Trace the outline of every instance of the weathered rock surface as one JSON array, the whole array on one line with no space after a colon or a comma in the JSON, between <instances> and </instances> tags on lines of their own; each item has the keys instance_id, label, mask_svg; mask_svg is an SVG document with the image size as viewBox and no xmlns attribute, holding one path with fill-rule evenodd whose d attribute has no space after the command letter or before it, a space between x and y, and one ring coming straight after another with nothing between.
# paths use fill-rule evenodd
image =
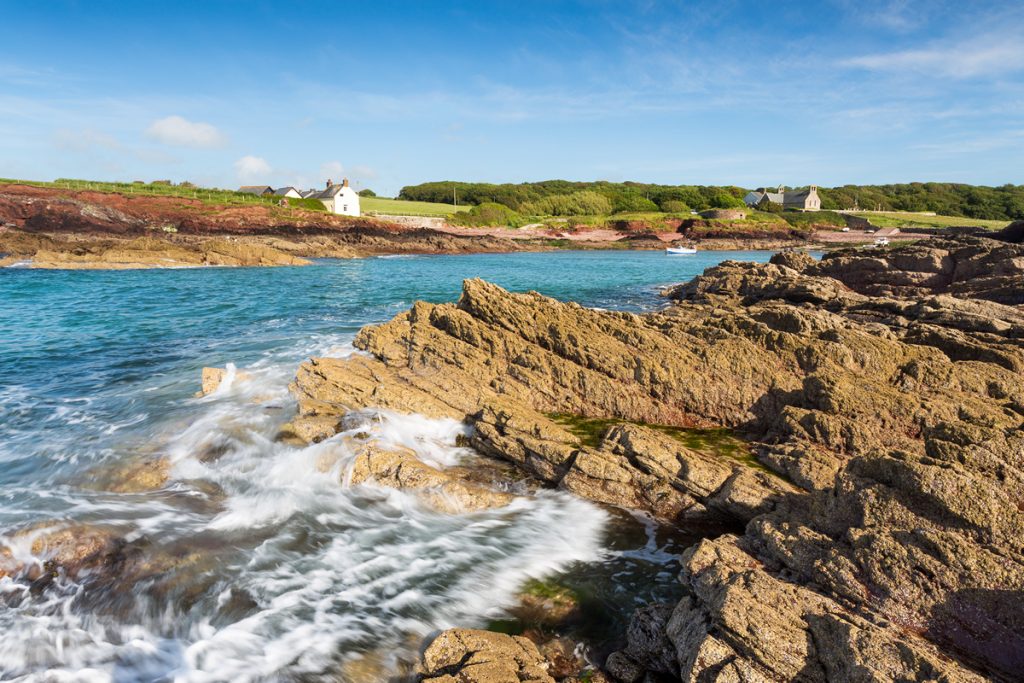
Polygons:
<instances>
[{"instance_id":1,"label":"weathered rock surface","mask_svg":"<svg viewBox=\"0 0 1024 683\"><path fill-rule=\"evenodd\" d=\"M369 481L396 489L415 491L431 506L443 511L456 513L503 506L512 501L513 496L467 480L464 472L457 468L439 469L420 461L413 452L408 450L383 450L374 445L367 445L356 457L346 475L347 482L352 486Z\"/></svg>"},{"instance_id":2,"label":"weathered rock surface","mask_svg":"<svg viewBox=\"0 0 1024 683\"><path fill-rule=\"evenodd\" d=\"M134 269L200 266L259 266L308 265L310 261L258 242L230 239L174 240L151 237L140 237L131 240L61 241L48 238L37 250L22 255L30 260L30 267L41 269ZM0 251L11 248L0 241ZM18 246L24 245L26 240L20 240Z\"/></svg>"},{"instance_id":3,"label":"weathered rock surface","mask_svg":"<svg viewBox=\"0 0 1024 683\"><path fill-rule=\"evenodd\" d=\"M325 420L368 405L466 419L475 426L472 445L487 454L507 459L545 482L599 501L647 510L664 520L684 524L716 520L746 532L699 543L683 557L687 597L678 604L641 610L624 649L606 667L622 680L641 680L647 673L689 680L979 680L980 675L1011 680L1024 664L1024 541L1024 310L1012 303L1020 285L1021 248L976 237L880 251L841 253L818 264L789 254L769 264L724 263L670 293L677 303L660 312L640 315L589 310L533 294L512 294L480 281L467 281L458 304L420 304L386 324L362 330L355 344L372 354L343 360L315 359L301 366L294 387L303 419ZM694 447L653 425L731 427L748 436L759 462ZM596 439L553 417L556 413L608 420Z\"/></svg>"},{"instance_id":4,"label":"weathered rock surface","mask_svg":"<svg viewBox=\"0 0 1024 683\"><path fill-rule=\"evenodd\" d=\"M1020 287L1024 274L1024 245L1003 243L980 237L962 237L957 239L940 239L889 250L844 250L827 254L813 272L838 279L857 292L874 295L924 296L943 293L1016 305L1024 303L1024 290ZM1001 234L1010 243L1015 232L1008 227Z\"/></svg>"},{"instance_id":5,"label":"weathered rock surface","mask_svg":"<svg viewBox=\"0 0 1024 683\"><path fill-rule=\"evenodd\" d=\"M201 390L195 395L198 397L208 396L218 390L226 378L230 376L233 381L243 381L248 380L251 376L248 372L235 370L233 372L226 368L204 367L201 372Z\"/></svg>"},{"instance_id":6,"label":"weathered rock surface","mask_svg":"<svg viewBox=\"0 0 1024 683\"><path fill-rule=\"evenodd\" d=\"M452 629L443 632L435 638L423 653L421 680L437 683L555 683L548 671L548 665L534 644L526 638L485 631L462 629Z\"/></svg>"},{"instance_id":7,"label":"weathered rock surface","mask_svg":"<svg viewBox=\"0 0 1024 683\"><path fill-rule=\"evenodd\" d=\"M119 551L124 544L113 531L101 527L81 524L77 525L37 525L14 532L0 544L0 576L22 576L30 580L46 583L48 578L55 578L59 570L74 576L84 570L89 570L115 561ZM29 561L29 555L39 561Z\"/></svg>"}]
</instances>

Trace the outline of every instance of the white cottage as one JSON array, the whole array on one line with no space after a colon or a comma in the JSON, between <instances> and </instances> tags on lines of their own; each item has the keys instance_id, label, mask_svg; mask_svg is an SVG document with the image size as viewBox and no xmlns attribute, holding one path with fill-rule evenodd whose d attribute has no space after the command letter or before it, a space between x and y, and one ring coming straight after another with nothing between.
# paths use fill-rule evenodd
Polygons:
<instances>
[{"instance_id":1,"label":"white cottage","mask_svg":"<svg viewBox=\"0 0 1024 683\"><path fill-rule=\"evenodd\" d=\"M360 216L360 197L349 185L348 179L344 179L340 186L328 179L326 189L313 195L313 198L319 199L325 206L329 212L342 215L355 216Z\"/></svg>"}]
</instances>

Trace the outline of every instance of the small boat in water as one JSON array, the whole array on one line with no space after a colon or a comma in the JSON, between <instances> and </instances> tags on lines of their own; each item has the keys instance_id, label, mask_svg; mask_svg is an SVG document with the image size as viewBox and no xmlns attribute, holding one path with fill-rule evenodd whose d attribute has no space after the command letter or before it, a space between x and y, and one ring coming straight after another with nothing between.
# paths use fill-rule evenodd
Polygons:
<instances>
[{"instance_id":1,"label":"small boat in water","mask_svg":"<svg viewBox=\"0 0 1024 683\"><path fill-rule=\"evenodd\" d=\"M688 254L696 254L698 250L694 247L666 247L666 253L671 255Z\"/></svg>"}]
</instances>

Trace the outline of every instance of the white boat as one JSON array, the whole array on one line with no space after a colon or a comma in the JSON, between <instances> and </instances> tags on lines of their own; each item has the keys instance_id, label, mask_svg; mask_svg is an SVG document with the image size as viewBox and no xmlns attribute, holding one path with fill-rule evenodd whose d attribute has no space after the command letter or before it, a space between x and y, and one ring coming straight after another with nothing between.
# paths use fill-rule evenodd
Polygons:
<instances>
[{"instance_id":1,"label":"white boat","mask_svg":"<svg viewBox=\"0 0 1024 683\"><path fill-rule=\"evenodd\" d=\"M666 247L666 253L671 255L688 254L696 254L698 250L694 247Z\"/></svg>"}]
</instances>

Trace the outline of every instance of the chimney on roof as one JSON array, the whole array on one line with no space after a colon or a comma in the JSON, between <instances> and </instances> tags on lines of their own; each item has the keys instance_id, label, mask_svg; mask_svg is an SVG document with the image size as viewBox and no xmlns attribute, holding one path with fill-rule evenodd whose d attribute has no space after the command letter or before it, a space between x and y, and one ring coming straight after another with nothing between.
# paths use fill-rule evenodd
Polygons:
<instances>
[{"instance_id":1,"label":"chimney on roof","mask_svg":"<svg viewBox=\"0 0 1024 683\"><path fill-rule=\"evenodd\" d=\"M345 187L349 187L349 181L347 178L343 178L343 181L342 186Z\"/></svg>"},{"instance_id":2,"label":"chimney on roof","mask_svg":"<svg viewBox=\"0 0 1024 683\"><path fill-rule=\"evenodd\" d=\"M333 186L333 181L332 179L328 179L326 182L326 186L328 189Z\"/></svg>"}]
</instances>

